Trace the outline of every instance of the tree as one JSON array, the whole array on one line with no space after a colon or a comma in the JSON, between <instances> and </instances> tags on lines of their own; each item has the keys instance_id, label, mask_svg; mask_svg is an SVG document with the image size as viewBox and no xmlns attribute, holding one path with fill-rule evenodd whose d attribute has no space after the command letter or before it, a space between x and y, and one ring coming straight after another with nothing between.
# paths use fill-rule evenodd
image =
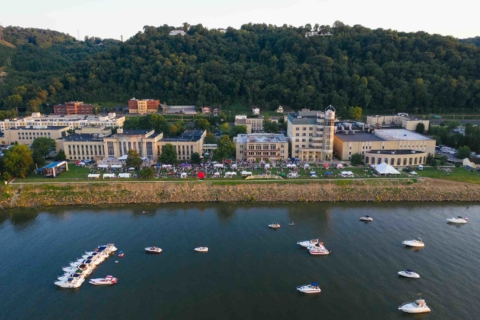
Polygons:
<instances>
[{"instance_id":1,"label":"tree","mask_svg":"<svg viewBox=\"0 0 480 320\"><path fill-rule=\"evenodd\" d=\"M64 161L66 160L66 156L65 152L61 149L60 149L57 154L55 158L56 161Z\"/></svg>"},{"instance_id":2,"label":"tree","mask_svg":"<svg viewBox=\"0 0 480 320\"><path fill-rule=\"evenodd\" d=\"M151 168L144 168L140 171L140 175L142 179L150 179L154 178L155 174L155 170L154 169L150 167Z\"/></svg>"},{"instance_id":3,"label":"tree","mask_svg":"<svg viewBox=\"0 0 480 320\"><path fill-rule=\"evenodd\" d=\"M274 133L278 132L278 124L275 122L267 120L268 121L264 121L264 131L268 133Z\"/></svg>"},{"instance_id":4,"label":"tree","mask_svg":"<svg viewBox=\"0 0 480 320\"><path fill-rule=\"evenodd\" d=\"M161 156L159 158L159 162L163 163L164 164L175 164L178 162L177 158L177 154L175 148L172 144L168 143L162 146Z\"/></svg>"},{"instance_id":5,"label":"tree","mask_svg":"<svg viewBox=\"0 0 480 320\"><path fill-rule=\"evenodd\" d=\"M215 144L217 141L215 135L212 133L210 132L206 134L206 136L204 140L204 144Z\"/></svg>"},{"instance_id":6,"label":"tree","mask_svg":"<svg viewBox=\"0 0 480 320\"><path fill-rule=\"evenodd\" d=\"M425 125L421 122L419 122L416 127L415 132L422 134L425 132Z\"/></svg>"},{"instance_id":7,"label":"tree","mask_svg":"<svg viewBox=\"0 0 480 320\"><path fill-rule=\"evenodd\" d=\"M194 127L197 129L205 130L209 130L210 129L210 125L209 121L203 118L199 118L201 119L196 119L194 122Z\"/></svg>"},{"instance_id":8,"label":"tree","mask_svg":"<svg viewBox=\"0 0 480 320\"><path fill-rule=\"evenodd\" d=\"M362 108L358 107L350 107L349 110L349 115L352 119L356 120L360 120L362 116Z\"/></svg>"},{"instance_id":9,"label":"tree","mask_svg":"<svg viewBox=\"0 0 480 320\"><path fill-rule=\"evenodd\" d=\"M126 163L127 167L132 167L138 170L141 166L143 162L139 154L136 150L130 149L129 151L128 149Z\"/></svg>"},{"instance_id":10,"label":"tree","mask_svg":"<svg viewBox=\"0 0 480 320\"><path fill-rule=\"evenodd\" d=\"M25 178L30 170L33 164L32 153L30 149L25 145L15 145L6 151L3 160L4 170L3 175L4 179L8 180L14 177Z\"/></svg>"},{"instance_id":11,"label":"tree","mask_svg":"<svg viewBox=\"0 0 480 320\"><path fill-rule=\"evenodd\" d=\"M193 154L192 152L191 159L191 163L195 164L199 164L201 161L200 154L196 152L194 152Z\"/></svg>"},{"instance_id":12,"label":"tree","mask_svg":"<svg viewBox=\"0 0 480 320\"><path fill-rule=\"evenodd\" d=\"M51 152L55 150L56 144L54 139L43 137L38 137L33 141L32 146L32 150L33 152L37 151L42 157L46 158Z\"/></svg>"},{"instance_id":13,"label":"tree","mask_svg":"<svg viewBox=\"0 0 480 320\"><path fill-rule=\"evenodd\" d=\"M236 153L235 145L229 136L222 136L219 141L217 145L217 148L214 153L213 158L216 161L223 161L223 160L228 158L235 157L235 151Z\"/></svg>"},{"instance_id":14,"label":"tree","mask_svg":"<svg viewBox=\"0 0 480 320\"><path fill-rule=\"evenodd\" d=\"M219 130L223 133L221 134L228 135L230 131L229 123L228 125L228 123L224 123L219 126Z\"/></svg>"},{"instance_id":15,"label":"tree","mask_svg":"<svg viewBox=\"0 0 480 320\"><path fill-rule=\"evenodd\" d=\"M464 147L459 147L457 151L457 157L461 159L469 158L471 154L471 149L467 146L462 146Z\"/></svg>"},{"instance_id":16,"label":"tree","mask_svg":"<svg viewBox=\"0 0 480 320\"><path fill-rule=\"evenodd\" d=\"M231 127L228 133L230 137L231 138L235 137L239 134L246 134L247 132L247 126L243 125L236 125L232 127Z\"/></svg>"},{"instance_id":17,"label":"tree","mask_svg":"<svg viewBox=\"0 0 480 320\"><path fill-rule=\"evenodd\" d=\"M39 167L40 167L44 166L46 162L44 157L40 152L39 150L34 149L32 152L32 157L34 164L35 164Z\"/></svg>"},{"instance_id":18,"label":"tree","mask_svg":"<svg viewBox=\"0 0 480 320\"><path fill-rule=\"evenodd\" d=\"M447 123L447 127L450 131L451 130L455 129L460 126L460 122L455 120L454 121L450 121Z\"/></svg>"},{"instance_id":19,"label":"tree","mask_svg":"<svg viewBox=\"0 0 480 320\"><path fill-rule=\"evenodd\" d=\"M362 157L362 155L358 153L356 153L352 155L350 161L351 159L351 164L354 166L356 166L364 163Z\"/></svg>"}]
</instances>

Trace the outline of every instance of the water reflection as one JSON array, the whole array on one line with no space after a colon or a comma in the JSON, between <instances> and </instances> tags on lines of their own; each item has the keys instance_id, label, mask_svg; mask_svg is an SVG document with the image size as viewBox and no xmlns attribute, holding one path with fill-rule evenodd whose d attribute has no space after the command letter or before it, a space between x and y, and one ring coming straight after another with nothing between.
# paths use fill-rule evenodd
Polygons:
<instances>
[{"instance_id":1,"label":"water reflection","mask_svg":"<svg viewBox=\"0 0 480 320\"><path fill-rule=\"evenodd\" d=\"M34 224L35 221L39 214L39 212L37 211L30 210L26 210L24 211L18 211L10 212L10 220L15 229L21 230L25 229Z\"/></svg>"}]
</instances>

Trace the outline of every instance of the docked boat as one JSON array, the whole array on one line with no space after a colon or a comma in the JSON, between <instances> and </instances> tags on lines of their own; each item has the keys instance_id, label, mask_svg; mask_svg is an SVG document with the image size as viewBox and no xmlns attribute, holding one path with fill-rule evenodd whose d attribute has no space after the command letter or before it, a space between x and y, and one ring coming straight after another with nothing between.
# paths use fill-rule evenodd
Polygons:
<instances>
[{"instance_id":1,"label":"docked boat","mask_svg":"<svg viewBox=\"0 0 480 320\"><path fill-rule=\"evenodd\" d=\"M108 275L108 276L104 278L100 278L92 279L89 281L90 284L99 286L104 285L111 285L116 284L118 279L110 275Z\"/></svg>"},{"instance_id":2,"label":"docked boat","mask_svg":"<svg viewBox=\"0 0 480 320\"><path fill-rule=\"evenodd\" d=\"M408 269L404 271L400 271L397 273L401 276L411 278L420 278L420 275L417 273L416 273L409 269Z\"/></svg>"},{"instance_id":3,"label":"docked boat","mask_svg":"<svg viewBox=\"0 0 480 320\"><path fill-rule=\"evenodd\" d=\"M426 304L425 300L421 299L419 299L412 302L409 302L405 303L398 307L398 310L400 310L407 313L424 313L431 312L430 308Z\"/></svg>"},{"instance_id":4,"label":"docked boat","mask_svg":"<svg viewBox=\"0 0 480 320\"><path fill-rule=\"evenodd\" d=\"M368 215L364 215L366 216L362 216L360 219L360 221L369 222L373 221L373 218Z\"/></svg>"},{"instance_id":5,"label":"docked boat","mask_svg":"<svg viewBox=\"0 0 480 320\"><path fill-rule=\"evenodd\" d=\"M204 253L208 252L208 247L198 247L194 249L194 251L199 252L204 252Z\"/></svg>"},{"instance_id":6,"label":"docked boat","mask_svg":"<svg viewBox=\"0 0 480 320\"><path fill-rule=\"evenodd\" d=\"M120 251L118 255L118 257L124 257L124 252L122 251Z\"/></svg>"},{"instance_id":7,"label":"docked boat","mask_svg":"<svg viewBox=\"0 0 480 320\"><path fill-rule=\"evenodd\" d=\"M453 218L448 218L446 219L448 223L461 224L466 224L468 222L468 218L464 218L460 216L457 216L457 218L451 217Z\"/></svg>"},{"instance_id":8,"label":"docked boat","mask_svg":"<svg viewBox=\"0 0 480 320\"><path fill-rule=\"evenodd\" d=\"M81 286L85 280L84 278L79 277L77 278L68 278L67 280L61 281L60 280L53 283L56 285L62 288L77 288Z\"/></svg>"},{"instance_id":9,"label":"docked boat","mask_svg":"<svg viewBox=\"0 0 480 320\"><path fill-rule=\"evenodd\" d=\"M319 240L320 239L314 239L310 240L302 241L297 242L297 244L303 247L307 248L311 246L313 246L317 244L318 244Z\"/></svg>"},{"instance_id":10,"label":"docked boat","mask_svg":"<svg viewBox=\"0 0 480 320\"><path fill-rule=\"evenodd\" d=\"M162 249L154 246L150 247L146 247L145 250L147 253L156 254L160 254L162 251Z\"/></svg>"},{"instance_id":11,"label":"docked boat","mask_svg":"<svg viewBox=\"0 0 480 320\"><path fill-rule=\"evenodd\" d=\"M402 242L403 245L413 247L424 247L425 245L420 237L417 238L412 240L406 240Z\"/></svg>"},{"instance_id":12,"label":"docked boat","mask_svg":"<svg viewBox=\"0 0 480 320\"><path fill-rule=\"evenodd\" d=\"M326 249L323 244L323 242L317 245L308 247L308 249L311 255L328 255L332 252L331 251Z\"/></svg>"},{"instance_id":13,"label":"docked boat","mask_svg":"<svg viewBox=\"0 0 480 320\"><path fill-rule=\"evenodd\" d=\"M277 229L281 227L280 224L276 223L272 223L274 224L269 224L268 227L272 229Z\"/></svg>"},{"instance_id":14,"label":"docked boat","mask_svg":"<svg viewBox=\"0 0 480 320\"><path fill-rule=\"evenodd\" d=\"M75 272L78 268L79 269L83 271L87 270L89 267L90 266L84 263L83 263L76 267L66 267L62 268L63 271L73 273L71 272Z\"/></svg>"},{"instance_id":15,"label":"docked boat","mask_svg":"<svg viewBox=\"0 0 480 320\"><path fill-rule=\"evenodd\" d=\"M311 284L300 286L297 287L297 291L308 294L320 293L321 291L321 290L318 283L314 282L311 283Z\"/></svg>"},{"instance_id":16,"label":"docked boat","mask_svg":"<svg viewBox=\"0 0 480 320\"><path fill-rule=\"evenodd\" d=\"M291 222L287 225L292 226L296 225L295 224L294 222Z\"/></svg>"}]
</instances>

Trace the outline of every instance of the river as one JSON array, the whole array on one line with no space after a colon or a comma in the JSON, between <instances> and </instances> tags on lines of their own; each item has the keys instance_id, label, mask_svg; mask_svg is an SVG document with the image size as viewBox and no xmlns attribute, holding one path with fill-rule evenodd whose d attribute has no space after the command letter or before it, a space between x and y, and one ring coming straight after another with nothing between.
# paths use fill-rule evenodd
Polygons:
<instances>
[{"instance_id":1,"label":"river","mask_svg":"<svg viewBox=\"0 0 480 320\"><path fill-rule=\"evenodd\" d=\"M480 282L479 278L480 240L480 204L415 203L395 204L336 204L257 204L171 204L159 206L125 206L98 208L78 207L63 207L41 210L8 211L0 213L0 307L2 319L325 319L478 319L480 315ZM77 290L57 288L53 283L63 272L61 268L98 244L113 243L126 254L124 258L112 257L100 265L89 278L115 275L119 280L115 286L95 287L86 282ZM412 316L396 310L401 303L415 300L420 292L432 310L431 314ZM296 245L296 241L320 238L333 253L329 256L311 257L307 250ZM323 292L317 295L303 295L296 292L296 286L318 281ZM400 242L420 235L427 245L419 250L405 249ZM445 218L460 214L470 218L469 223L461 226L448 225ZM420 279L399 278L396 272L410 268L422 275ZM143 248L152 245L163 248L162 255L146 255ZM364 213L373 216L375 220L368 224L358 221ZM208 245L209 253L194 253L193 248ZM281 223L281 229L274 231L266 226L273 222ZM294 220L295 226L287 225Z\"/></svg>"}]
</instances>

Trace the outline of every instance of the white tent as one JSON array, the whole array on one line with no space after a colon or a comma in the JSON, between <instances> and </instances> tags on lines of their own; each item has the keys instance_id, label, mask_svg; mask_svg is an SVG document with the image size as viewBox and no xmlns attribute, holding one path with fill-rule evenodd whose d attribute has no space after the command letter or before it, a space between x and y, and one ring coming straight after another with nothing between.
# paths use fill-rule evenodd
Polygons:
<instances>
[{"instance_id":1,"label":"white tent","mask_svg":"<svg viewBox=\"0 0 480 320\"><path fill-rule=\"evenodd\" d=\"M243 176L251 176L252 174L252 172L244 171L242 171L241 174Z\"/></svg>"},{"instance_id":2,"label":"white tent","mask_svg":"<svg viewBox=\"0 0 480 320\"><path fill-rule=\"evenodd\" d=\"M129 155L124 155L120 157L117 159L121 161L127 160L128 156Z\"/></svg>"},{"instance_id":3,"label":"white tent","mask_svg":"<svg viewBox=\"0 0 480 320\"><path fill-rule=\"evenodd\" d=\"M384 162L380 163L382 164L376 166L375 169L379 174L400 174L400 172L398 171L393 167Z\"/></svg>"},{"instance_id":4,"label":"white tent","mask_svg":"<svg viewBox=\"0 0 480 320\"><path fill-rule=\"evenodd\" d=\"M88 174L88 178L90 179L91 178L99 178L100 176L100 174Z\"/></svg>"},{"instance_id":5,"label":"white tent","mask_svg":"<svg viewBox=\"0 0 480 320\"><path fill-rule=\"evenodd\" d=\"M99 167L97 168L107 168L110 166L105 164L101 164L97 166Z\"/></svg>"},{"instance_id":6,"label":"white tent","mask_svg":"<svg viewBox=\"0 0 480 320\"><path fill-rule=\"evenodd\" d=\"M264 169L270 169L270 164L265 164Z\"/></svg>"},{"instance_id":7,"label":"white tent","mask_svg":"<svg viewBox=\"0 0 480 320\"><path fill-rule=\"evenodd\" d=\"M306 169L310 168L310 165L309 164L305 164L304 167L304 169Z\"/></svg>"},{"instance_id":8,"label":"white tent","mask_svg":"<svg viewBox=\"0 0 480 320\"><path fill-rule=\"evenodd\" d=\"M233 175L231 176L236 175L237 175L237 172L226 172L226 175Z\"/></svg>"},{"instance_id":9,"label":"white tent","mask_svg":"<svg viewBox=\"0 0 480 320\"><path fill-rule=\"evenodd\" d=\"M120 173L119 176L119 178L129 178L131 177L130 173Z\"/></svg>"},{"instance_id":10,"label":"white tent","mask_svg":"<svg viewBox=\"0 0 480 320\"><path fill-rule=\"evenodd\" d=\"M172 167L172 165L169 165L166 164L162 165L162 168L168 168L168 169Z\"/></svg>"},{"instance_id":11,"label":"white tent","mask_svg":"<svg viewBox=\"0 0 480 320\"><path fill-rule=\"evenodd\" d=\"M341 176L344 177L352 177L354 176L353 172L349 171L341 171Z\"/></svg>"},{"instance_id":12,"label":"white tent","mask_svg":"<svg viewBox=\"0 0 480 320\"><path fill-rule=\"evenodd\" d=\"M135 169L134 167L131 167L127 170L132 171L136 170Z\"/></svg>"},{"instance_id":13,"label":"white tent","mask_svg":"<svg viewBox=\"0 0 480 320\"><path fill-rule=\"evenodd\" d=\"M181 174L181 178L187 178L187 173L183 172Z\"/></svg>"},{"instance_id":14,"label":"white tent","mask_svg":"<svg viewBox=\"0 0 480 320\"><path fill-rule=\"evenodd\" d=\"M122 165L111 165L111 168L122 168Z\"/></svg>"},{"instance_id":15,"label":"white tent","mask_svg":"<svg viewBox=\"0 0 480 320\"><path fill-rule=\"evenodd\" d=\"M225 165L221 164L218 163L214 165L214 168L224 168L224 166Z\"/></svg>"},{"instance_id":16,"label":"white tent","mask_svg":"<svg viewBox=\"0 0 480 320\"><path fill-rule=\"evenodd\" d=\"M294 164L287 164L287 168L294 168L297 166Z\"/></svg>"},{"instance_id":17,"label":"white tent","mask_svg":"<svg viewBox=\"0 0 480 320\"><path fill-rule=\"evenodd\" d=\"M103 179L108 178L115 178L116 177L115 174L103 174Z\"/></svg>"},{"instance_id":18,"label":"white tent","mask_svg":"<svg viewBox=\"0 0 480 320\"><path fill-rule=\"evenodd\" d=\"M236 169L237 168L237 164L232 164L231 167L232 169Z\"/></svg>"}]
</instances>

